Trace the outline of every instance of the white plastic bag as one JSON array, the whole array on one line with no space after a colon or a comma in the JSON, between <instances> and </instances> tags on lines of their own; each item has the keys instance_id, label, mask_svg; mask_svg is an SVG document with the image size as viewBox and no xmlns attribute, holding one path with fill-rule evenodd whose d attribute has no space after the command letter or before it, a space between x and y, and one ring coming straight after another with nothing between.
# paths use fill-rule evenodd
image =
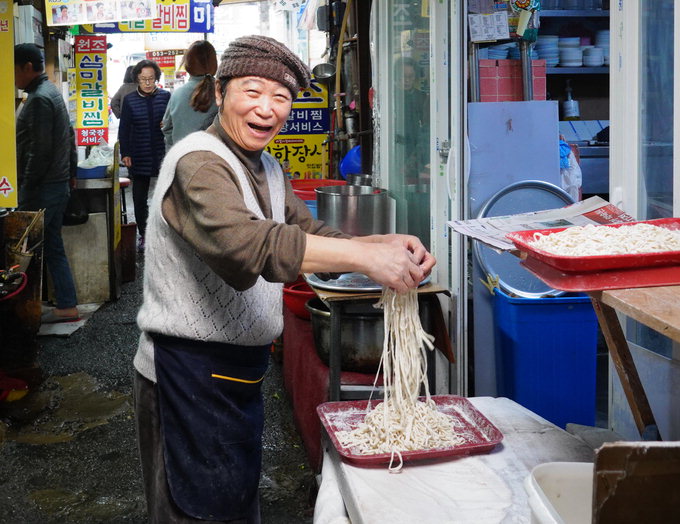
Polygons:
<instances>
[{"instance_id":1,"label":"white plastic bag","mask_svg":"<svg viewBox=\"0 0 680 524\"><path fill-rule=\"evenodd\" d=\"M89 156L84 160L78 163L78 167L85 168L91 168L101 166L108 166L113 164L113 156L114 150L104 142L102 144L91 148Z\"/></svg>"},{"instance_id":2,"label":"white plastic bag","mask_svg":"<svg viewBox=\"0 0 680 524\"><path fill-rule=\"evenodd\" d=\"M576 201L580 201L582 193L581 191L582 185L582 172L573 152L570 152L568 157L569 163L569 168L560 168L561 178L561 187Z\"/></svg>"}]
</instances>

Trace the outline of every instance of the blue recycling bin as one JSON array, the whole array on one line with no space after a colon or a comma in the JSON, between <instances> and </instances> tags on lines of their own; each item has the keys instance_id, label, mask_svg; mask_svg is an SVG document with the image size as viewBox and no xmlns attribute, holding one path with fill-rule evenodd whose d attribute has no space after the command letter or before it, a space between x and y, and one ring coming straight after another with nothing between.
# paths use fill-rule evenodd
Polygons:
<instances>
[{"instance_id":1,"label":"blue recycling bin","mask_svg":"<svg viewBox=\"0 0 680 524\"><path fill-rule=\"evenodd\" d=\"M568 422L591 426L595 425L596 409L596 375L598 322L590 300L586 295L537 298L512 297L496 288L493 303L497 386L498 395L510 398L563 429Z\"/></svg>"}]
</instances>

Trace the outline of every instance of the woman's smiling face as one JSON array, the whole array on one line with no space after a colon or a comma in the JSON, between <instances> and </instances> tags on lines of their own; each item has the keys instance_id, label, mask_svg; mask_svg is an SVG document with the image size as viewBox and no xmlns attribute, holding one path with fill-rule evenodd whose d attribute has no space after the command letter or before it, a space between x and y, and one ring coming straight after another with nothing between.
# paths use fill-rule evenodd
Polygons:
<instances>
[{"instance_id":1,"label":"woman's smiling face","mask_svg":"<svg viewBox=\"0 0 680 524\"><path fill-rule=\"evenodd\" d=\"M272 139L277 135L289 116L292 106L292 99L291 92L281 83L265 78L253 76L232 78L227 84L226 91L222 97L220 81L215 83L217 105L220 106L220 123L232 140L242 148L249 151L263 150Z\"/></svg>"}]
</instances>

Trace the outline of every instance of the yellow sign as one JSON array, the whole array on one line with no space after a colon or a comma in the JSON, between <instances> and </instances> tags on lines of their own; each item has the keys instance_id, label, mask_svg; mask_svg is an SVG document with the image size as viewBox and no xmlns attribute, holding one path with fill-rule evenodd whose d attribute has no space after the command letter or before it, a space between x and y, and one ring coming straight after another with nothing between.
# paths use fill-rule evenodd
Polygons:
<instances>
[{"instance_id":1,"label":"yellow sign","mask_svg":"<svg viewBox=\"0 0 680 524\"><path fill-rule=\"evenodd\" d=\"M328 106L328 90L323 84L313 81L308 89L301 91L293 105L291 114L278 135L273 139L267 147L267 151L279 160L285 173L291 178L323 178L325 164L329 161L326 144L330 130L330 116Z\"/></svg>"},{"instance_id":2,"label":"yellow sign","mask_svg":"<svg viewBox=\"0 0 680 524\"><path fill-rule=\"evenodd\" d=\"M287 176L294 179L322 178L323 164L327 158L327 154L324 142L327 138L327 134L301 135L279 135L267 146L267 151L278 160Z\"/></svg>"},{"instance_id":3,"label":"yellow sign","mask_svg":"<svg viewBox=\"0 0 680 524\"><path fill-rule=\"evenodd\" d=\"M14 43L13 28L13 14L12 3L6 0L1 0L0 5L0 69L6 73L0 78L0 156L3 160L0 172L0 208L14 208L18 206L17 174L16 163L15 109L14 104L15 98L13 52Z\"/></svg>"},{"instance_id":4,"label":"yellow sign","mask_svg":"<svg viewBox=\"0 0 680 524\"><path fill-rule=\"evenodd\" d=\"M106 36L75 36L76 87L77 96L76 109L76 133L77 145L82 146L99 145L102 141L108 141L108 109L106 85L106 53L107 47Z\"/></svg>"}]
</instances>

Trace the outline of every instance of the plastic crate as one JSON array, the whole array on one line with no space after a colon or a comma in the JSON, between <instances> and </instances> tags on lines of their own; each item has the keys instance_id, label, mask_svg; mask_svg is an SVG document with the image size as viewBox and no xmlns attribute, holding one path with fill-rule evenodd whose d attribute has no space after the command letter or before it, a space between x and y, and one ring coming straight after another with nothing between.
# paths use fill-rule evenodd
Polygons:
<instances>
[{"instance_id":1,"label":"plastic crate","mask_svg":"<svg viewBox=\"0 0 680 524\"><path fill-rule=\"evenodd\" d=\"M542 298L527 298L511 297L497 288L494 297L494 321L497 387L498 395L510 398L562 428L568 423L594 425L596 406L597 319L589 298L583 295Z\"/></svg>"}]
</instances>

